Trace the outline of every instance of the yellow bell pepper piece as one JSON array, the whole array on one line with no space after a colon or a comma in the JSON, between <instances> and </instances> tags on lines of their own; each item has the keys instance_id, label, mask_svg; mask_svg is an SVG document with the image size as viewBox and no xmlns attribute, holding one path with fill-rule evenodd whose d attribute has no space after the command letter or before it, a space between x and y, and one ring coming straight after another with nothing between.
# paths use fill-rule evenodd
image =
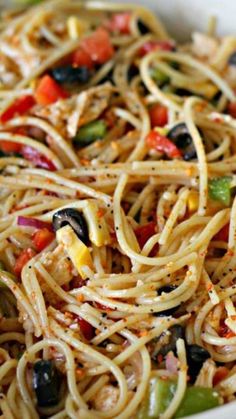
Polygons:
<instances>
[{"instance_id":1,"label":"yellow bell pepper piece","mask_svg":"<svg viewBox=\"0 0 236 419\"><path fill-rule=\"evenodd\" d=\"M80 38L86 30L87 29L87 25L82 21L75 16L70 16L67 21L67 30L70 38L74 40Z\"/></svg>"},{"instance_id":2,"label":"yellow bell pepper piece","mask_svg":"<svg viewBox=\"0 0 236 419\"><path fill-rule=\"evenodd\" d=\"M73 264L83 279L86 279L86 276L83 271L82 267L87 266L93 270L93 262L88 248L78 237L75 233L71 226L67 225L56 231L57 242L63 246L67 252Z\"/></svg>"},{"instance_id":3,"label":"yellow bell pepper piece","mask_svg":"<svg viewBox=\"0 0 236 419\"><path fill-rule=\"evenodd\" d=\"M198 210L199 200L199 193L196 191L191 191L188 197L187 204L189 212L194 212Z\"/></svg>"}]
</instances>

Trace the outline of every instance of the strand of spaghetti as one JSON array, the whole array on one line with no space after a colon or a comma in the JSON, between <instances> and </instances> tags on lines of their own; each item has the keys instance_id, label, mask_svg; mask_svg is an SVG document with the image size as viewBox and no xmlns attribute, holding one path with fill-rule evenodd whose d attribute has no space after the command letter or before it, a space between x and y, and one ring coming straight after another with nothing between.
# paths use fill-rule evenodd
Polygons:
<instances>
[{"instance_id":1,"label":"strand of spaghetti","mask_svg":"<svg viewBox=\"0 0 236 419\"><path fill-rule=\"evenodd\" d=\"M45 171L45 177L46 179L44 181L40 181L38 177L38 179L32 180L32 176L28 175L23 177L18 176L17 178L15 177L0 176L0 184L8 188L8 189L19 190L25 190L25 188L48 190L48 191L66 195L75 198L76 196L76 191L72 189L69 187L64 187L60 185L56 185L48 182L47 177L47 171Z\"/></svg>"},{"instance_id":2,"label":"strand of spaghetti","mask_svg":"<svg viewBox=\"0 0 236 419\"><path fill-rule=\"evenodd\" d=\"M121 364L131 357L135 352L143 348L145 344L155 338L159 337L163 331L167 329L175 324L180 324L188 319L190 315L186 315L179 318L180 319L168 318L163 318L163 322L159 325L148 331L146 335L137 339L121 353L114 358L113 357L113 362L117 365ZM93 367L88 370L88 374L93 375L100 374L104 372L104 367Z\"/></svg>"},{"instance_id":3,"label":"strand of spaghetti","mask_svg":"<svg viewBox=\"0 0 236 419\"><path fill-rule=\"evenodd\" d=\"M194 123L193 110L194 106L201 103L200 99L192 97L186 100L184 107L184 113L188 130L193 140L197 155L198 159L199 181L199 200L198 215L204 215L206 211L207 204L208 184L208 172L207 167L206 156L203 144L202 139L197 128Z\"/></svg>"},{"instance_id":4,"label":"strand of spaghetti","mask_svg":"<svg viewBox=\"0 0 236 419\"><path fill-rule=\"evenodd\" d=\"M229 231L228 248L231 249L235 249L235 244L236 226L236 199L234 199L231 210L230 223L229 227Z\"/></svg>"},{"instance_id":5,"label":"strand of spaghetti","mask_svg":"<svg viewBox=\"0 0 236 419\"><path fill-rule=\"evenodd\" d=\"M66 179L61 176L57 174L39 169L25 169L24 173L37 175L41 177L46 177L46 178L56 182L57 183L68 187L93 198L103 201L108 204L109 203L110 205L111 201L111 197L101 192L95 190L81 183Z\"/></svg>"},{"instance_id":6,"label":"strand of spaghetti","mask_svg":"<svg viewBox=\"0 0 236 419\"><path fill-rule=\"evenodd\" d=\"M7 400L9 404L10 405L14 415L17 417L18 413L18 407L16 403L16 395L17 391L16 378L14 378L11 383L7 392Z\"/></svg>"},{"instance_id":7,"label":"strand of spaghetti","mask_svg":"<svg viewBox=\"0 0 236 419\"><path fill-rule=\"evenodd\" d=\"M144 345L139 352L141 356L142 362L142 375L140 378L135 394L123 411L116 419L121 419L125 418L128 419L135 413L137 408L140 404L145 396L151 371L151 363L150 356L146 347ZM122 333L124 337L130 341L131 345L139 339L135 336L129 331L123 331Z\"/></svg>"},{"instance_id":8,"label":"strand of spaghetti","mask_svg":"<svg viewBox=\"0 0 236 419\"><path fill-rule=\"evenodd\" d=\"M23 125L27 125L34 126L41 129L51 137L51 138L65 154L67 158L73 165L73 167L80 167L79 159L76 154L71 147L60 134L60 133L47 122L39 118L33 117L26 116L22 117L15 118L8 122L5 127L15 127ZM62 154L63 158L65 156Z\"/></svg>"},{"instance_id":9,"label":"strand of spaghetti","mask_svg":"<svg viewBox=\"0 0 236 419\"><path fill-rule=\"evenodd\" d=\"M3 414L3 417L9 419L14 419L14 417L12 413L11 409L7 401L6 397L1 395L0 403L0 407Z\"/></svg>"},{"instance_id":10,"label":"strand of spaghetti","mask_svg":"<svg viewBox=\"0 0 236 419\"><path fill-rule=\"evenodd\" d=\"M15 369L17 366L17 360L13 359L12 359L5 361L3 365L0 366L0 380L2 380L4 376L6 376L9 372L11 369Z\"/></svg>"},{"instance_id":11,"label":"strand of spaghetti","mask_svg":"<svg viewBox=\"0 0 236 419\"><path fill-rule=\"evenodd\" d=\"M115 406L108 411L102 413L102 417L113 417L119 413L123 409L127 402L127 384L122 372L118 366L112 361L107 357L101 354L90 346L85 344L74 337L69 329L67 334L56 322L52 320L51 325L57 337L68 343L73 347L78 350L86 353L90 356L95 360L100 363L104 366L106 370L110 370L116 379L118 383L120 389L119 396L118 400Z\"/></svg>"},{"instance_id":12,"label":"strand of spaghetti","mask_svg":"<svg viewBox=\"0 0 236 419\"><path fill-rule=\"evenodd\" d=\"M186 354L184 340L182 339L178 339L176 343L177 353L179 360L180 365L180 369L178 373L178 377L177 386L174 396L170 403L168 407L163 414L160 415L160 419L171 419L178 408L179 407L184 396L187 385L187 373Z\"/></svg>"},{"instance_id":13,"label":"strand of spaghetti","mask_svg":"<svg viewBox=\"0 0 236 419\"><path fill-rule=\"evenodd\" d=\"M166 244L169 238L175 224L180 214L180 211L182 211L182 208L186 206L186 204L190 191L187 189L183 189L180 193L178 199L172 209L164 228L161 233L158 241L160 245Z\"/></svg>"},{"instance_id":14,"label":"strand of spaghetti","mask_svg":"<svg viewBox=\"0 0 236 419\"><path fill-rule=\"evenodd\" d=\"M45 156L54 164L57 169L62 169L63 167L62 163L61 162L55 154L47 147L43 144L24 135L12 134L8 132L0 132L0 140L3 140L29 146L38 151Z\"/></svg>"},{"instance_id":15,"label":"strand of spaghetti","mask_svg":"<svg viewBox=\"0 0 236 419\"><path fill-rule=\"evenodd\" d=\"M30 410L33 418L38 418L32 399L28 390L25 375L27 364L35 355L38 352L46 347L56 347L58 351L62 352L65 357L66 361L66 371L69 391L73 399L79 407L80 406L86 408L86 404L79 393L76 385L75 374L75 363L73 353L69 346L64 342L58 339L44 339L41 341L36 343L29 348L22 356L19 361L17 368L17 377L18 383L21 383L19 390L21 394L23 400Z\"/></svg>"},{"instance_id":16,"label":"strand of spaghetti","mask_svg":"<svg viewBox=\"0 0 236 419\"><path fill-rule=\"evenodd\" d=\"M225 223L225 219L229 217L229 210L223 210L214 215L207 226L200 234L193 243L189 244L184 251L178 252L178 251L170 256L154 257L148 257L140 255L135 252L131 248L128 244L126 239L125 232L123 229L123 220L124 216L122 210L120 202L122 197L122 193L125 187L127 180L127 175L122 175L119 180L115 191L114 198L114 218L116 230L117 239L121 248L125 254L137 261L139 263L146 265L162 265L171 262L175 262L178 258L178 257L186 255L187 253L195 251L198 247L205 243L210 241L211 239L216 233Z\"/></svg>"},{"instance_id":17,"label":"strand of spaghetti","mask_svg":"<svg viewBox=\"0 0 236 419\"><path fill-rule=\"evenodd\" d=\"M37 277L35 272L34 265L30 260L23 268L21 276L22 282L27 294L31 296L31 303L33 306L36 313L38 314L38 318L42 329L43 334L49 337L49 333L48 320L46 306L42 291Z\"/></svg>"},{"instance_id":18,"label":"strand of spaghetti","mask_svg":"<svg viewBox=\"0 0 236 419\"><path fill-rule=\"evenodd\" d=\"M22 344L26 343L25 342L25 338L23 333L13 332L5 332L0 335L0 344L5 343L5 342L13 340L18 342Z\"/></svg>"},{"instance_id":19,"label":"strand of spaghetti","mask_svg":"<svg viewBox=\"0 0 236 419\"><path fill-rule=\"evenodd\" d=\"M34 266L35 268L40 274L46 283L55 294L63 300L67 302L69 304L76 304L76 299L72 296L66 292L58 285L56 281L46 270L40 261L36 262Z\"/></svg>"},{"instance_id":20,"label":"strand of spaghetti","mask_svg":"<svg viewBox=\"0 0 236 419\"><path fill-rule=\"evenodd\" d=\"M140 66L140 71L142 80L144 83L146 87L150 92L156 99L156 100L161 102L162 104L171 109L178 112L181 110L181 107L172 100L170 98L167 94L163 93L161 89L157 87L157 85L151 77L149 69L151 63L156 56L156 53L150 53L145 56L141 61Z\"/></svg>"},{"instance_id":21,"label":"strand of spaghetti","mask_svg":"<svg viewBox=\"0 0 236 419\"><path fill-rule=\"evenodd\" d=\"M141 69L140 67L142 78L144 79L142 72L142 65L144 65L143 71L148 69L148 66L153 60L158 59L176 60L178 62L186 64L187 66L191 66L202 73L214 83L216 84L218 88L222 91L229 100L235 101L235 95L233 91L226 81L225 82L219 74L207 65L187 54L181 53L176 53L161 51L157 51L159 52L154 52L147 55L143 60L141 64ZM172 108L174 107L169 106ZM152 90L151 91L152 94Z\"/></svg>"},{"instance_id":22,"label":"strand of spaghetti","mask_svg":"<svg viewBox=\"0 0 236 419\"><path fill-rule=\"evenodd\" d=\"M27 296L24 295L20 288L9 276L5 271L0 271L0 279L11 291L14 295L17 300L24 309L25 311L32 321L34 325L35 329L35 333L36 337L41 335L41 330L37 316L30 303L28 300Z\"/></svg>"}]
</instances>

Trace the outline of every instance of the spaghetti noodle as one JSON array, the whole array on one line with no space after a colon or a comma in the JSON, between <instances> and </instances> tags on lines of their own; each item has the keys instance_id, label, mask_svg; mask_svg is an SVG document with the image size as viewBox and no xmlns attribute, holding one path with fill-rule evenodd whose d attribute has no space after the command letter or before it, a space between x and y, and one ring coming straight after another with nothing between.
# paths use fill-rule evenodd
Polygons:
<instances>
[{"instance_id":1,"label":"spaghetti noodle","mask_svg":"<svg viewBox=\"0 0 236 419\"><path fill-rule=\"evenodd\" d=\"M169 419L187 416L234 400L236 391L236 241L236 201L234 197L236 161L236 95L236 37L219 38L214 33L213 20L208 34L194 33L191 42L181 45L172 40L159 20L149 11L141 7L97 1L49 0L26 9L4 11L0 28L0 348L0 411L3 418L96 418L139 419L154 418Z\"/></svg>"}]
</instances>

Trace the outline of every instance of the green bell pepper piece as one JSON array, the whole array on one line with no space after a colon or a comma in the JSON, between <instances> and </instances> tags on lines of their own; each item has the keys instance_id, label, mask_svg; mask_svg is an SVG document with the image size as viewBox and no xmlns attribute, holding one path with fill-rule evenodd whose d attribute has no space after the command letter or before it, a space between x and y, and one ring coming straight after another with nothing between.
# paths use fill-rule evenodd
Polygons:
<instances>
[{"instance_id":1,"label":"green bell pepper piece","mask_svg":"<svg viewBox=\"0 0 236 419\"><path fill-rule=\"evenodd\" d=\"M231 191L230 186L232 178L229 176L225 176L221 177L210 179L209 184L209 196L212 200L216 200L219 201L227 206L231 205L230 204L231 196Z\"/></svg>"},{"instance_id":2,"label":"green bell pepper piece","mask_svg":"<svg viewBox=\"0 0 236 419\"><path fill-rule=\"evenodd\" d=\"M96 120L98 121L93 121L81 127L77 133L73 140L75 144L76 144L82 147L86 146L97 140L103 139L107 132L107 126L104 120Z\"/></svg>"},{"instance_id":3,"label":"green bell pepper piece","mask_svg":"<svg viewBox=\"0 0 236 419\"><path fill-rule=\"evenodd\" d=\"M181 404L178 409L174 417L175 419L184 417L199 413L213 408L219 406L219 396L217 392L211 388L199 387L187 387L186 392Z\"/></svg>"},{"instance_id":4,"label":"green bell pepper piece","mask_svg":"<svg viewBox=\"0 0 236 419\"><path fill-rule=\"evenodd\" d=\"M144 401L137 415L137 419L158 419L161 414L167 409L173 398L176 390L177 385L175 381L168 380L164 380L158 377L153 377L150 381L146 399ZM176 419L184 417L210 409L219 406L219 396L217 392L210 388L196 387L187 387L184 397L174 417Z\"/></svg>"},{"instance_id":5,"label":"green bell pepper piece","mask_svg":"<svg viewBox=\"0 0 236 419\"><path fill-rule=\"evenodd\" d=\"M160 87L168 83L169 83L170 79L169 76L157 68L153 68L151 71L151 75L152 79L156 82L159 87Z\"/></svg>"}]
</instances>

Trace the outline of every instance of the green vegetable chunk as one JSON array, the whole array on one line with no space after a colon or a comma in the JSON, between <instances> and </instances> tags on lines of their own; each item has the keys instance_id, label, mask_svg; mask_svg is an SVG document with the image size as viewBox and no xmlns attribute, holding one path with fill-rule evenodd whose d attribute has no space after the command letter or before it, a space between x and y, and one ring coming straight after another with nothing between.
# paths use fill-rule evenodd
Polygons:
<instances>
[{"instance_id":1,"label":"green vegetable chunk","mask_svg":"<svg viewBox=\"0 0 236 419\"><path fill-rule=\"evenodd\" d=\"M219 201L225 205L228 206L230 205L231 195L231 191L230 186L232 178L228 176L222 176L224 177L214 178L209 181L209 195L211 199Z\"/></svg>"},{"instance_id":2,"label":"green vegetable chunk","mask_svg":"<svg viewBox=\"0 0 236 419\"><path fill-rule=\"evenodd\" d=\"M151 71L151 75L152 79L156 82L159 87L160 87L170 82L170 80L169 76L157 68L153 68Z\"/></svg>"},{"instance_id":3,"label":"green vegetable chunk","mask_svg":"<svg viewBox=\"0 0 236 419\"><path fill-rule=\"evenodd\" d=\"M97 140L103 139L107 132L107 128L106 124L104 120L96 120L98 121L93 121L81 127L76 135L73 140L77 145L82 146L80 147L86 146Z\"/></svg>"},{"instance_id":4,"label":"green vegetable chunk","mask_svg":"<svg viewBox=\"0 0 236 419\"><path fill-rule=\"evenodd\" d=\"M196 387L188 387L183 400L175 415L175 419L180 418L205 411L213 408L219 406L219 396L217 392L210 388Z\"/></svg>"},{"instance_id":5,"label":"green vegetable chunk","mask_svg":"<svg viewBox=\"0 0 236 419\"><path fill-rule=\"evenodd\" d=\"M168 380L164 380L158 377L153 377L150 381L146 399L144 401L137 415L137 419L158 419L161 414L168 408L174 396L177 385L175 381ZM174 417L175 419L184 417L210 409L219 405L219 397L217 392L210 388L196 387L188 387L186 390L185 395Z\"/></svg>"},{"instance_id":6,"label":"green vegetable chunk","mask_svg":"<svg viewBox=\"0 0 236 419\"><path fill-rule=\"evenodd\" d=\"M174 395L176 388L176 382L168 380L164 380L157 377L153 377L150 381L146 400L141 408L137 417L137 419L155 419L159 417L159 415L165 411L169 405Z\"/></svg>"}]
</instances>

